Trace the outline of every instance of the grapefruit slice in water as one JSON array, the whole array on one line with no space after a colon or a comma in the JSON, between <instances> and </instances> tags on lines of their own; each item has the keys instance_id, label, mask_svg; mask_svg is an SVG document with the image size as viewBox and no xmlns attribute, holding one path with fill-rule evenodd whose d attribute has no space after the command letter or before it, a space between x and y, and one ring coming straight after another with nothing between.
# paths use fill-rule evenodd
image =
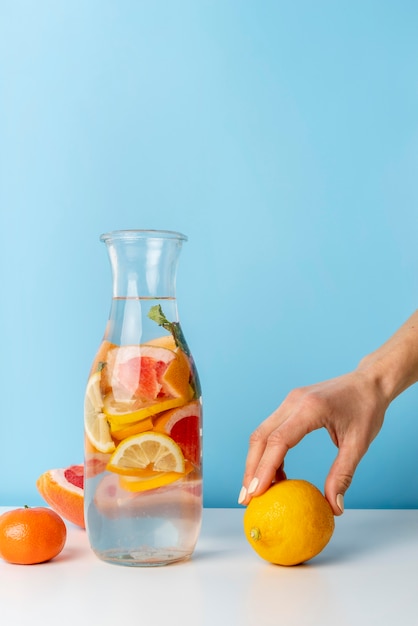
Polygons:
<instances>
[{"instance_id":1,"label":"grapefruit slice in water","mask_svg":"<svg viewBox=\"0 0 418 626\"><path fill-rule=\"evenodd\" d=\"M173 350L155 345L145 345L129 345L110 349L107 355L107 375L116 401L125 402L133 399L145 403L159 399L175 397L185 397L189 395L190 364L185 354L177 349Z\"/></svg>"},{"instance_id":2,"label":"grapefruit slice in water","mask_svg":"<svg viewBox=\"0 0 418 626\"><path fill-rule=\"evenodd\" d=\"M196 466L200 466L201 450L201 405L199 401L193 401L181 407L166 411L160 415L156 417L154 424L154 430L169 435L180 447L185 458Z\"/></svg>"}]
</instances>

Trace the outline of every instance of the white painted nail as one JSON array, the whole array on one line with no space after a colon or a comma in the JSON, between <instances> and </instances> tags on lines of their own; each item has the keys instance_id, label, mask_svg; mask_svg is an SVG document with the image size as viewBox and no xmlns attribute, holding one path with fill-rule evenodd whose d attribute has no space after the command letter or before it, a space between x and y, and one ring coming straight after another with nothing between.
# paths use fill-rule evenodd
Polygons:
<instances>
[{"instance_id":1,"label":"white painted nail","mask_svg":"<svg viewBox=\"0 0 418 626\"><path fill-rule=\"evenodd\" d=\"M238 499L238 503L241 504L245 500L247 493L247 491L245 487L243 486L240 491Z\"/></svg>"},{"instance_id":2,"label":"white painted nail","mask_svg":"<svg viewBox=\"0 0 418 626\"><path fill-rule=\"evenodd\" d=\"M344 499L342 494L338 494L336 497L336 503L342 514L344 511Z\"/></svg>"},{"instance_id":3,"label":"white painted nail","mask_svg":"<svg viewBox=\"0 0 418 626\"><path fill-rule=\"evenodd\" d=\"M257 488L259 483L259 479L256 477L254 477L250 483L249 487L248 488L248 493L249 495L255 492Z\"/></svg>"}]
</instances>

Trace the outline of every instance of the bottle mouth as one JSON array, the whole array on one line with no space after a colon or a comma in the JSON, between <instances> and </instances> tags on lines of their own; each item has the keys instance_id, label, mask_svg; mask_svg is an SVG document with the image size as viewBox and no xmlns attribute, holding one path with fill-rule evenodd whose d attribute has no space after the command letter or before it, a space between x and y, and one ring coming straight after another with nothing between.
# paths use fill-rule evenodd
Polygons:
<instances>
[{"instance_id":1,"label":"bottle mouth","mask_svg":"<svg viewBox=\"0 0 418 626\"><path fill-rule=\"evenodd\" d=\"M133 241L141 239L160 239L173 240L186 241L188 240L187 236L177 231L165 230L141 229L129 229L127 230L118 230L105 233L100 236L100 241L105 243L116 240Z\"/></svg>"}]
</instances>

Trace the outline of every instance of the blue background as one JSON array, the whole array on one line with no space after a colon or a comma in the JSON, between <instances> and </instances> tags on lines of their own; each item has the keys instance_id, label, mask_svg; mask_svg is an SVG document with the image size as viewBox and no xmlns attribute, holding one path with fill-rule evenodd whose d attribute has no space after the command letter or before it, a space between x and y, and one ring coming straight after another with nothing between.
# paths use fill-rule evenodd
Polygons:
<instances>
[{"instance_id":1,"label":"blue background","mask_svg":"<svg viewBox=\"0 0 418 626\"><path fill-rule=\"evenodd\" d=\"M338 375L353 368L364 354L378 347L416 309L418 296L417 187L418 147L418 6L415 0L291 1L190 0L149 2L134 0L0 1L0 112L1 308L0 505L41 504L34 482L43 471L82 461L83 396L88 370L102 337L110 305L111 282L108 258L99 234L118 228L158 228L180 230L190 237L181 254L177 283L180 318L199 370L204 393L205 506L236 506L250 432L282 401L291 388ZM346 507L416 507L418 503L418 390L413 386L391 405L382 431L360 465L346 500ZM307 436L287 457L287 474L315 482L321 489L336 451L325 430Z\"/></svg>"}]
</instances>

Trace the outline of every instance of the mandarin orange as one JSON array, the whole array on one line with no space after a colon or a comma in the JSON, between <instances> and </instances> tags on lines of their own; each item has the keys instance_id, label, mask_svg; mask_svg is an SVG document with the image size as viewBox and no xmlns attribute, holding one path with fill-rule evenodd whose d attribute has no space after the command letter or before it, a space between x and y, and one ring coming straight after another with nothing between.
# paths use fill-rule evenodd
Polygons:
<instances>
[{"instance_id":1,"label":"mandarin orange","mask_svg":"<svg viewBox=\"0 0 418 626\"><path fill-rule=\"evenodd\" d=\"M0 516L0 556L9 563L28 565L40 563L51 560L61 552L65 545L67 532L65 524L61 517L55 512L45 507L37 507L33 508L25 507L8 511Z\"/></svg>"}]
</instances>

